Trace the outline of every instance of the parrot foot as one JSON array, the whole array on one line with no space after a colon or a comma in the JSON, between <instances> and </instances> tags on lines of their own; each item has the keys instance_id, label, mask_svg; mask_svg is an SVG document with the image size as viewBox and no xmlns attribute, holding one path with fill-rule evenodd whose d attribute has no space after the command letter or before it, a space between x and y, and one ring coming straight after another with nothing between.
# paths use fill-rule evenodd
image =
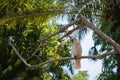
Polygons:
<instances>
[{"instance_id":1,"label":"parrot foot","mask_svg":"<svg viewBox=\"0 0 120 80\"><path fill-rule=\"evenodd\" d=\"M74 58L77 59L78 55L75 55Z\"/></svg>"}]
</instances>

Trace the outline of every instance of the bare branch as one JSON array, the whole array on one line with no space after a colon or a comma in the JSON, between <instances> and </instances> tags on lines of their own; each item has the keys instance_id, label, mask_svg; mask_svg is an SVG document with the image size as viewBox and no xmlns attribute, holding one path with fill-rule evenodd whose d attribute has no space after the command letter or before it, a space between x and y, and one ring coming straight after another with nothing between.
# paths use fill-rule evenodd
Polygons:
<instances>
[{"instance_id":1,"label":"bare branch","mask_svg":"<svg viewBox=\"0 0 120 80\"><path fill-rule=\"evenodd\" d=\"M81 28L82 26L83 28L83 25L79 25L79 26L71 30L62 37L57 40L60 42L61 42L64 37L67 37L75 31Z\"/></svg>"},{"instance_id":2,"label":"bare branch","mask_svg":"<svg viewBox=\"0 0 120 80\"><path fill-rule=\"evenodd\" d=\"M10 43L9 44L14 50L17 55L20 59L27 67L31 67L31 65L27 63L25 59L21 56L14 46Z\"/></svg>"},{"instance_id":3,"label":"bare branch","mask_svg":"<svg viewBox=\"0 0 120 80\"><path fill-rule=\"evenodd\" d=\"M42 39L41 42L37 48L32 54L32 56L27 59L28 60L33 57L33 55L35 55L40 48L47 40L61 32L63 32L68 28L74 24L80 21L80 18L79 18L75 20L68 24L68 25L62 27L64 28L62 28L58 31L51 34Z\"/></svg>"},{"instance_id":4,"label":"bare branch","mask_svg":"<svg viewBox=\"0 0 120 80\"><path fill-rule=\"evenodd\" d=\"M59 61L71 60L78 59L82 59L91 58L98 59L102 59L107 56L111 55L115 55L117 53L113 51L114 52L109 52L96 56L83 56L71 57L67 57L59 58L51 60L46 61L36 65L31 65L31 67L39 67L52 62Z\"/></svg>"},{"instance_id":5,"label":"bare branch","mask_svg":"<svg viewBox=\"0 0 120 80\"><path fill-rule=\"evenodd\" d=\"M100 55L94 56L83 56L71 57L67 57L59 58L51 60L46 61L39 64L33 65L28 64L25 59L21 56L14 46L10 43L9 44L14 50L17 55L20 59L27 67L34 68L39 67L52 62L59 61L71 60L78 59L84 59L91 58L98 59L102 59L107 56L111 55L115 55L117 53L115 51L111 52L104 53Z\"/></svg>"},{"instance_id":6,"label":"bare branch","mask_svg":"<svg viewBox=\"0 0 120 80\"><path fill-rule=\"evenodd\" d=\"M95 32L103 39L108 43L110 43L113 47L114 45L115 49L119 52L120 55L120 45L112 39L109 37L104 33L96 28L97 27L92 24L94 23L92 23L82 16L81 15L81 19L84 23L86 25L90 28Z\"/></svg>"},{"instance_id":7,"label":"bare branch","mask_svg":"<svg viewBox=\"0 0 120 80\"><path fill-rule=\"evenodd\" d=\"M22 57L16 49L12 44L8 44L15 50L15 52L22 62L28 67L35 67L33 68L38 67L39 67L52 62L59 61L72 60L77 58L78 59L95 58L93 59L102 59L107 56L112 55L114 55L118 52L112 51L114 52L110 52L95 56L83 56L71 57L67 57L59 58L51 60L46 61L39 64L33 65L28 64L26 60ZM84 23L85 24L98 34L98 35L108 42L115 47L115 48L120 54L120 45L110 38L105 34L99 30L90 22L85 18L81 16L81 19ZM41 45L40 43L38 47L29 59L34 56L41 46L49 39L59 33L64 31L72 25L78 22L79 20L80 22L80 18L76 20L65 26L58 31L50 35L49 35L41 40ZM66 34L62 37L64 37L70 34L79 28L79 27L76 28L70 31Z\"/></svg>"}]
</instances>

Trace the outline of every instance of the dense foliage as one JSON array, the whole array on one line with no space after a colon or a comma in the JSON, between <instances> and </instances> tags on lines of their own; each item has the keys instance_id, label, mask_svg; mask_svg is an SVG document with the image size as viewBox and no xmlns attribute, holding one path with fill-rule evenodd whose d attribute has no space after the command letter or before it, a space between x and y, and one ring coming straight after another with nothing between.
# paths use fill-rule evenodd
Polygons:
<instances>
[{"instance_id":1,"label":"dense foliage","mask_svg":"<svg viewBox=\"0 0 120 80\"><path fill-rule=\"evenodd\" d=\"M38 46L41 42L41 38L42 39L46 36L56 31L57 31L58 28L56 27L57 25L53 17L55 16L57 11L59 10L58 8L58 4L56 3L52 0L48 1L50 0L2 0L4 1L0 1L0 79L3 80L18 80L22 79L29 80L51 80L56 79L54 80L61 79L68 79L69 77L63 69L62 66L68 66L71 71L72 71L70 61L66 61L58 63L59 62L57 62L36 68L30 69L32 68L28 68L23 64L14 51L8 44L10 42L13 44L23 58L28 59ZM44 61L55 58L65 57L66 56L70 56L69 51L68 45L69 41L68 42L64 42L64 44L59 44L58 40L57 42L58 36L54 36L54 37L48 40L40 49L36 54L37 56L32 57L31 59L27 60L28 63L33 64L37 64ZM61 8L60 12L62 10L62 6Z\"/></svg>"}]
</instances>

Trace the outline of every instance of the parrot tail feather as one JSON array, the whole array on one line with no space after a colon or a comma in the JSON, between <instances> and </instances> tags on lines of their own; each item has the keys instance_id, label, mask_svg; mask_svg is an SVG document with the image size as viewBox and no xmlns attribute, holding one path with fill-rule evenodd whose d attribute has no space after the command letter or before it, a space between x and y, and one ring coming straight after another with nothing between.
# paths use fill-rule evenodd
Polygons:
<instances>
[{"instance_id":1,"label":"parrot tail feather","mask_svg":"<svg viewBox=\"0 0 120 80\"><path fill-rule=\"evenodd\" d=\"M76 69L80 69L81 65L80 63L80 59L76 59L75 62L75 66L74 64L75 68Z\"/></svg>"}]
</instances>

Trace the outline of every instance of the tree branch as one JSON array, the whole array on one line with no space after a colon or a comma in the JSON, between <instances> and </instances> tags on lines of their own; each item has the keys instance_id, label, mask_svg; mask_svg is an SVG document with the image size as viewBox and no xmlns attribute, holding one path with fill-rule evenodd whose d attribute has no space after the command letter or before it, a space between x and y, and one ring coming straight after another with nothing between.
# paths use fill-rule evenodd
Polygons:
<instances>
[{"instance_id":1,"label":"tree branch","mask_svg":"<svg viewBox=\"0 0 120 80\"><path fill-rule=\"evenodd\" d=\"M68 60L81 59L91 58L96 59L102 59L107 56L111 55L115 55L117 53L115 51L111 52L104 53L100 55L94 56L82 56L72 57L68 57L58 58L46 61L39 64L33 65L31 65L28 63L27 62L19 53L15 47L10 43L9 44L14 50L17 55L20 59L27 67L34 68L42 66L46 64L51 63L57 61L63 61Z\"/></svg>"},{"instance_id":2,"label":"tree branch","mask_svg":"<svg viewBox=\"0 0 120 80\"><path fill-rule=\"evenodd\" d=\"M39 44L39 45L35 51L29 59L34 56L42 45L50 38L54 36L59 33L64 31L72 25L80 21L81 19L84 23L84 24L91 28L92 30L96 32L99 36L105 40L107 41L105 42L108 42L115 47L115 48L120 54L120 45L110 38L105 34L99 30L90 22L85 18L82 16L80 16L82 17L78 19L73 21L69 24L65 26L58 31L54 33L53 33L50 35L49 35L41 40L41 44ZM83 56L71 57L67 57L59 58L51 60L46 61L39 64L33 65L28 64L26 60L21 56L14 46L10 43L9 44L14 50L17 55L20 59L27 67L31 67L36 68L34 67L39 67L52 62L59 61L72 60L77 58L78 59L95 58L93 59L102 59L107 56L112 55L114 55L118 52L112 51L114 52L110 52L95 56ZM78 29L78 27L70 31L66 34L63 36L63 37L68 35L72 33L74 31Z\"/></svg>"},{"instance_id":3,"label":"tree branch","mask_svg":"<svg viewBox=\"0 0 120 80\"><path fill-rule=\"evenodd\" d=\"M9 44L14 50L17 55L20 59L27 67L31 67L31 65L27 63L25 59L21 56L14 46L10 43Z\"/></svg>"},{"instance_id":4,"label":"tree branch","mask_svg":"<svg viewBox=\"0 0 120 80\"><path fill-rule=\"evenodd\" d=\"M115 55L117 53L114 51L112 52L108 52L100 55L94 56L83 56L71 57L67 57L59 58L51 60L46 61L36 65L32 65L31 67L39 67L52 62L59 61L71 60L78 59L87 59L85 58L90 59L90 58L97 59L102 59L107 56L111 55Z\"/></svg>"},{"instance_id":5,"label":"tree branch","mask_svg":"<svg viewBox=\"0 0 120 80\"><path fill-rule=\"evenodd\" d=\"M68 24L68 25L62 27L64 28L62 28L58 31L51 34L42 39L41 42L37 48L32 54L31 57L30 56L27 60L31 59L37 52L40 48L47 40L61 32L63 32L68 28L74 24L80 21L80 18L79 18L75 20Z\"/></svg>"},{"instance_id":6,"label":"tree branch","mask_svg":"<svg viewBox=\"0 0 120 80\"><path fill-rule=\"evenodd\" d=\"M92 24L94 23L92 23L82 16L81 15L81 19L84 23L86 25L90 28L95 32L103 39L108 43L110 43L113 47L114 45L114 47L119 53L120 55L120 45L112 39L109 37L104 33L96 28L97 27Z\"/></svg>"},{"instance_id":7,"label":"tree branch","mask_svg":"<svg viewBox=\"0 0 120 80\"><path fill-rule=\"evenodd\" d=\"M71 30L62 37L57 40L60 42L61 42L63 38L69 36L71 34L75 31L81 28L82 26L83 28L83 25L79 25L79 26Z\"/></svg>"}]
</instances>

